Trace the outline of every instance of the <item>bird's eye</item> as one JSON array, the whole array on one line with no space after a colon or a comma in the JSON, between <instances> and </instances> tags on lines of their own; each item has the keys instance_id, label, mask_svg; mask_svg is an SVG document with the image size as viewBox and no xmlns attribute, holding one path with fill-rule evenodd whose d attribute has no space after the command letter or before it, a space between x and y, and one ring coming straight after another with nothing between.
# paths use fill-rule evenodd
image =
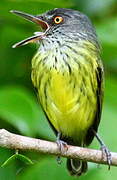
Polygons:
<instances>
[{"instance_id":1,"label":"bird's eye","mask_svg":"<svg viewBox=\"0 0 117 180\"><path fill-rule=\"evenodd\" d=\"M54 18L54 22L57 24L59 24L63 21L63 17L59 16L57 16Z\"/></svg>"}]
</instances>

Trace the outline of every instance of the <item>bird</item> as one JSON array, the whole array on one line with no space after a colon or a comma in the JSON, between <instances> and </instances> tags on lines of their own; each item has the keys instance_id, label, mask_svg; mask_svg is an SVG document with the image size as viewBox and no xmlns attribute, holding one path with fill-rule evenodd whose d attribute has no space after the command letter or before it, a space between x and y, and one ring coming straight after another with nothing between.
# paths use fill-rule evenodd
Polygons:
<instances>
[{"instance_id":1,"label":"bird","mask_svg":"<svg viewBox=\"0 0 117 180\"><path fill-rule=\"evenodd\" d=\"M33 15L18 11L12 10L11 12L24 18L40 26L42 30L41 32L35 32L34 35L13 45L13 48L28 44L29 43L35 43L39 44L38 50L32 60L32 69L31 76L34 87L36 88L40 103L50 125L56 134L58 147L62 151L63 147L67 145L67 144L76 146L85 147L89 146L95 137L96 137L100 144L103 151L106 155L109 168L111 163L111 153L100 138L97 132L101 117L102 108L104 92L104 70L101 58L101 50L96 33L96 31L89 18L81 12L76 10L63 8L56 8L39 15ZM77 159L72 159L68 158L66 165L70 174L78 177L87 172L88 167L87 162Z\"/></svg>"}]
</instances>

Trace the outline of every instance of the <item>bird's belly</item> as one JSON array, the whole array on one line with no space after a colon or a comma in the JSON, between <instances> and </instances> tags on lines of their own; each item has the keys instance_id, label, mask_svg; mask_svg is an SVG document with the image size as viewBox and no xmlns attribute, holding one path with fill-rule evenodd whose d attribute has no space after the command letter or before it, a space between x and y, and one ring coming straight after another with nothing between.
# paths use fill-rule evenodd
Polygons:
<instances>
[{"instance_id":1,"label":"bird's belly","mask_svg":"<svg viewBox=\"0 0 117 180\"><path fill-rule=\"evenodd\" d=\"M53 71L51 75L51 79L47 88L48 95L47 100L47 109L45 109L45 110L50 121L58 132L61 132L63 136L73 137L73 139L77 139L82 138L84 137L88 129L92 124L94 119L96 108L96 98L89 98L90 95L91 97L91 91L88 97L88 93L83 91L85 91L82 86L82 77L79 76L78 80L70 75L60 74L55 71ZM92 91L92 97L94 96Z\"/></svg>"}]
</instances>

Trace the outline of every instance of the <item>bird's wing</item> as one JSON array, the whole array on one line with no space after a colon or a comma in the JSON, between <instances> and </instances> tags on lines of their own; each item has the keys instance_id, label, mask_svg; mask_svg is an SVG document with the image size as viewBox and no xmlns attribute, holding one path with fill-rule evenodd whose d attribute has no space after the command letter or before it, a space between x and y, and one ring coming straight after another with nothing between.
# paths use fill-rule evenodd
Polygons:
<instances>
[{"instance_id":1,"label":"bird's wing","mask_svg":"<svg viewBox=\"0 0 117 180\"><path fill-rule=\"evenodd\" d=\"M93 125L91 127L88 131L86 138L85 143L87 146L91 143L94 137L95 136L93 130L92 132L92 128L95 132L97 132L98 126L100 122L102 110L103 97L104 93L104 77L103 66L101 62L98 64L98 66L96 70L97 84L98 89L97 87L97 110Z\"/></svg>"}]
</instances>

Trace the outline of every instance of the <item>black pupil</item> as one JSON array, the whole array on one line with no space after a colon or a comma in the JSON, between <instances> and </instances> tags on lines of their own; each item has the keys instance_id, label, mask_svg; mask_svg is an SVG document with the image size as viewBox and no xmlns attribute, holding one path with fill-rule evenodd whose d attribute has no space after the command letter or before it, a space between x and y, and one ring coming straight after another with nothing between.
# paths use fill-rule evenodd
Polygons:
<instances>
[{"instance_id":1,"label":"black pupil","mask_svg":"<svg viewBox=\"0 0 117 180\"><path fill-rule=\"evenodd\" d=\"M58 18L56 18L56 22L59 22L61 20Z\"/></svg>"}]
</instances>

